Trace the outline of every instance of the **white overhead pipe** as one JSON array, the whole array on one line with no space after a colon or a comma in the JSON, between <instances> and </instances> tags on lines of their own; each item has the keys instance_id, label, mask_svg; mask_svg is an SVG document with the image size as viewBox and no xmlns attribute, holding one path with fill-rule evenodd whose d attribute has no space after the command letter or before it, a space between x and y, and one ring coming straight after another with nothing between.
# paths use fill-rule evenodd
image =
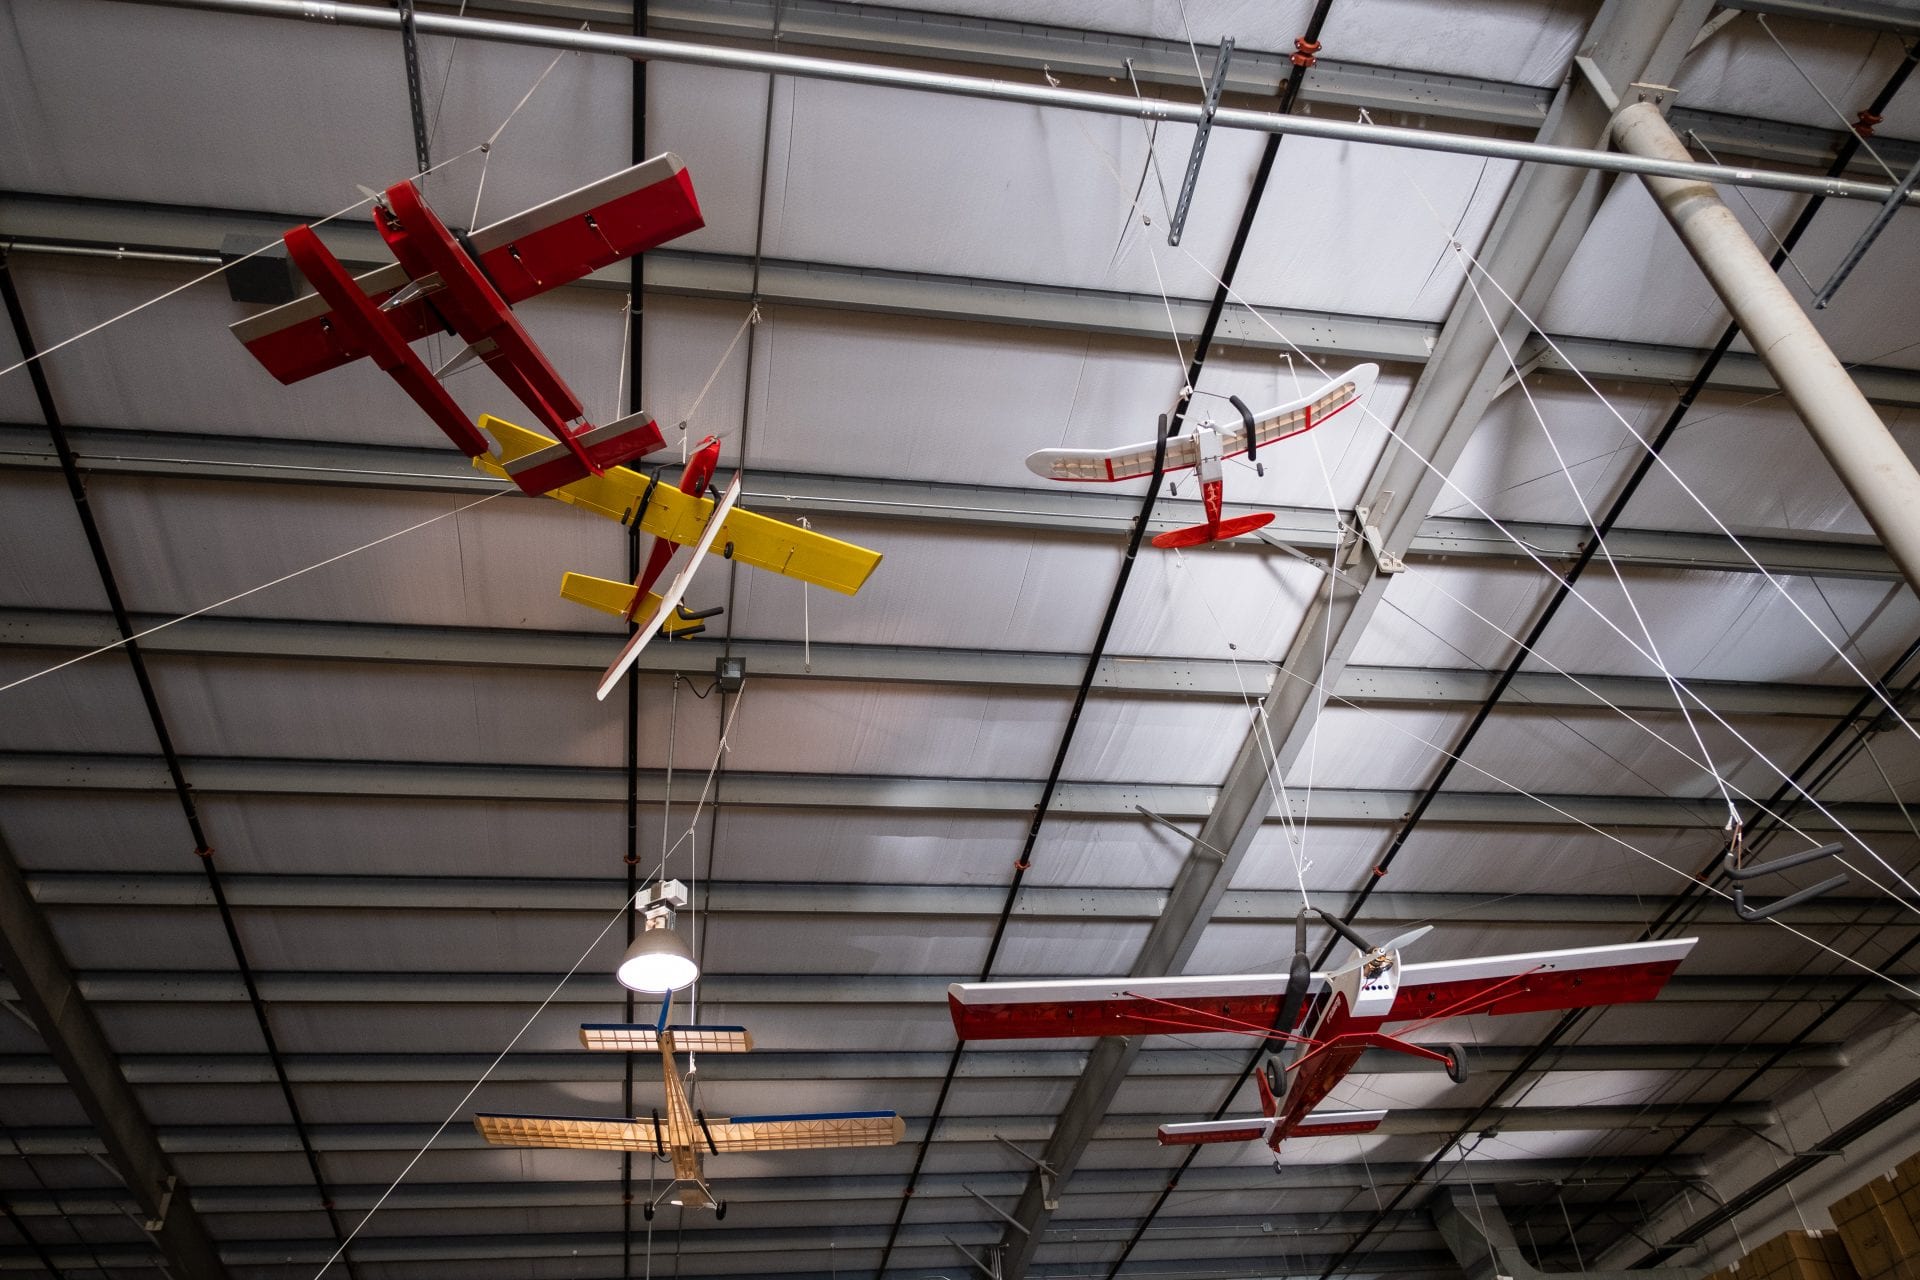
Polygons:
<instances>
[{"instance_id":1,"label":"white overhead pipe","mask_svg":"<svg viewBox=\"0 0 1920 1280\"><path fill-rule=\"evenodd\" d=\"M1644 175L1649 190L1871 524L1912 588L1920 593L1920 473L1870 405L1804 311L1728 207L1707 183ZM1661 158L1686 155L1686 149L1652 100L1625 105L1614 117L1612 132L1616 146L1638 157Z\"/></svg>"},{"instance_id":2,"label":"white overhead pipe","mask_svg":"<svg viewBox=\"0 0 1920 1280\"><path fill-rule=\"evenodd\" d=\"M1207 119L1204 106L954 74L519 23L417 12L413 20L418 33L828 80L1196 125ZM1222 107L1211 116L1216 127L1700 181L1883 203L1893 194L1893 185L1694 162L1687 158L1656 158L1385 125ZM398 31L404 21L398 10L322 0L121 0L130 3L289 19ZM1908 203L1920 204L1920 193L1913 193Z\"/></svg>"}]
</instances>

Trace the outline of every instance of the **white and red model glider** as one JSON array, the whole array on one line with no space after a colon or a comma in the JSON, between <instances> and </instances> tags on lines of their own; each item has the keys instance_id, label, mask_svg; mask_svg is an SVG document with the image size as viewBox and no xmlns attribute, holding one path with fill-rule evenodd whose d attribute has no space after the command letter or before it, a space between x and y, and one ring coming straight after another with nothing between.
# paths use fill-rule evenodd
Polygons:
<instances>
[{"instance_id":1,"label":"white and red model glider","mask_svg":"<svg viewBox=\"0 0 1920 1280\"><path fill-rule=\"evenodd\" d=\"M517 465L511 478L526 493L538 494L661 448L663 437L648 415L639 413L598 428L588 421L582 405L513 314L512 305L704 226L689 176L677 156L667 153L467 235L446 228L411 181L396 184L375 200L374 222L397 262L354 278L308 225L284 233L288 254L317 292L233 325L232 331L271 374L288 384L367 356L388 373L469 458L486 453L488 442L439 381L476 358L484 361L555 438L550 452ZM468 344L439 369L430 371L409 344L443 330Z\"/></svg>"},{"instance_id":2,"label":"white and red model glider","mask_svg":"<svg viewBox=\"0 0 1920 1280\"><path fill-rule=\"evenodd\" d=\"M1478 1013L1513 1014L1652 1000L1696 942L1694 938L1402 965L1399 948L1425 932L1424 928L1376 947L1321 912L1359 951L1347 967L1325 974L1312 973L1305 955L1305 920L1297 922L1294 963L1290 972L1246 975L957 984L949 988L950 1013L961 1040L1221 1032L1251 1035L1276 1047L1295 1046L1291 1062L1271 1058L1257 1076L1263 1114L1259 1117L1161 1125L1158 1137L1163 1146L1260 1140L1276 1151L1285 1138L1371 1132L1386 1111L1315 1111L1371 1047L1440 1062L1456 1082L1466 1079L1465 1051L1452 1044L1443 1053L1402 1039L1433 1022ZM1393 1036L1382 1028L1404 1023Z\"/></svg>"},{"instance_id":3,"label":"white and red model glider","mask_svg":"<svg viewBox=\"0 0 1920 1280\"><path fill-rule=\"evenodd\" d=\"M1191 434L1167 439L1164 458L1158 464L1162 471L1196 468L1206 515L1205 524L1160 533L1151 542L1161 548L1189 547L1237 536L1264 527L1275 517L1268 512L1223 519L1224 460L1242 455L1257 463L1257 449L1317 427L1360 401L1372 387L1379 369L1373 364L1362 364L1334 378L1313 391L1256 416L1237 395L1229 398L1244 420L1237 427L1221 428L1209 421L1198 423ZM1113 449L1045 449L1028 455L1025 465L1042 478L1071 482L1112 482L1149 476L1155 472L1159 440Z\"/></svg>"}]
</instances>

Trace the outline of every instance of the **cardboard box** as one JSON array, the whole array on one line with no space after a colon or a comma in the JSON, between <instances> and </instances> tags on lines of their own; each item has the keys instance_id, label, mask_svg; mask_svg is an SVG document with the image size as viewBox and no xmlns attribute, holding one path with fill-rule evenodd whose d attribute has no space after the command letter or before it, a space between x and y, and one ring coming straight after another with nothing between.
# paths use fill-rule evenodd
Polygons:
<instances>
[{"instance_id":1,"label":"cardboard box","mask_svg":"<svg viewBox=\"0 0 1920 1280\"><path fill-rule=\"evenodd\" d=\"M1829 1207L1838 1232L1861 1280L1920 1280L1920 1230L1903 1200L1900 1188L1889 1178L1876 1178Z\"/></svg>"},{"instance_id":2,"label":"cardboard box","mask_svg":"<svg viewBox=\"0 0 1920 1280\"><path fill-rule=\"evenodd\" d=\"M1858 1275L1838 1231L1788 1231L1752 1249L1736 1266L1737 1280L1858 1280Z\"/></svg>"}]
</instances>

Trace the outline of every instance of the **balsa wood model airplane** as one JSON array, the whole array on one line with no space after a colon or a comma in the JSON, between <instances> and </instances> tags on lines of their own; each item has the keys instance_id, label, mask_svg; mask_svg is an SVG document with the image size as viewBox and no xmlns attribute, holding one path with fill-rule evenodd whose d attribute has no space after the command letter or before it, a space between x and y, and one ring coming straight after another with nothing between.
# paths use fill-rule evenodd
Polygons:
<instances>
[{"instance_id":1,"label":"balsa wood model airplane","mask_svg":"<svg viewBox=\"0 0 1920 1280\"><path fill-rule=\"evenodd\" d=\"M1190 547L1233 537L1264 527L1274 518L1272 513L1255 513L1223 520L1224 460L1243 455L1256 462L1258 449L1314 428L1362 400L1377 379L1377 365L1362 364L1334 378L1317 389L1256 416L1237 395L1229 398L1242 417L1242 425L1223 429L1206 420L1196 425L1192 433L1168 439L1160 466L1163 471L1195 469L1201 486L1206 523L1155 535L1151 543L1160 548ZM1071 482L1113 482L1153 475L1159 450L1158 440L1114 449L1043 449L1027 456L1026 466L1042 478Z\"/></svg>"},{"instance_id":2,"label":"balsa wood model airplane","mask_svg":"<svg viewBox=\"0 0 1920 1280\"><path fill-rule=\"evenodd\" d=\"M655 633L691 634L719 609L689 614L679 604L706 552L850 595L857 593L882 558L880 553L737 507L739 476L718 502L705 496L718 462L720 442L708 437L693 452L676 487L619 465L550 490L546 496L623 523L637 525L656 539L637 580L631 583L565 573L560 592L567 599L628 620L640 619L640 626L602 677L597 694L603 700ZM523 460L549 455L555 444L550 438L485 414L478 425L498 442L498 454L481 453L473 465L496 476L512 477ZM695 545L694 557L665 592L652 591L678 545Z\"/></svg>"},{"instance_id":3,"label":"balsa wood model airplane","mask_svg":"<svg viewBox=\"0 0 1920 1280\"><path fill-rule=\"evenodd\" d=\"M270 373L287 385L366 356L389 374L467 456L485 453L488 444L439 380L476 359L483 360L552 435L547 453L520 460L511 477L522 490L534 495L661 448L663 436L644 412L595 428L579 401L513 314L512 305L704 226L689 176L677 156L666 153L466 236L446 228L411 181L396 184L376 199L373 221L397 262L353 278L308 225L284 233L289 256L317 292L235 324L231 330ZM409 344L443 330L468 344L440 368L430 371Z\"/></svg>"},{"instance_id":4,"label":"balsa wood model airplane","mask_svg":"<svg viewBox=\"0 0 1920 1280\"><path fill-rule=\"evenodd\" d=\"M673 1057L674 1052L745 1053L753 1047L746 1029L735 1026L589 1024L581 1026L581 1041L589 1051L660 1052L665 1088L666 1118L657 1112L630 1120L481 1113L475 1117L476 1128L489 1143L503 1146L645 1152L672 1161L674 1180L656 1199L643 1205L643 1215L650 1220L662 1199L676 1206L714 1209L716 1218L724 1218L726 1203L715 1199L704 1175L703 1161L706 1154L894 1145L904 1137L904 1121L892 1111L743 1116L711 1120L691 1104Z\"/></svg>"},{"instance_id":5,"label":"balsa wood model airplane","mask_svg":"<svg viewBox=\"0 0 1920 1280\"><path fill-rule=\"evenodd\" d=\"M1305 912L1297 922L1295 959L1289 973L1158 978L956 984L949 988L950 1013L962 1040L1226 1032L1253 1036L1296 1050L1287 1064L1271 1058L1257 1076L1262 1116L1161 1125L1158 1139L1164 1146L1261 1140L1276 1152L1285 1138L1371 1133L1386 1111L1316 1111L1370 1047L1439 1062L1457 1083L1467 1077L1464 1049L1454 1044L1439 1052L1400 1038L1432 1022L1478 1013L1513 1014L1652 1000L1695 944L1694 938L1402 965L1399 948L1427 932L1424 927L1375 948L1337 919L1318 913L1357 947L1358 954L1343 969L1312 974L1306 954ZM1395 1036L1382 1030L1388 1024L1405 1024Z\"/></svg>"}]
</instances>

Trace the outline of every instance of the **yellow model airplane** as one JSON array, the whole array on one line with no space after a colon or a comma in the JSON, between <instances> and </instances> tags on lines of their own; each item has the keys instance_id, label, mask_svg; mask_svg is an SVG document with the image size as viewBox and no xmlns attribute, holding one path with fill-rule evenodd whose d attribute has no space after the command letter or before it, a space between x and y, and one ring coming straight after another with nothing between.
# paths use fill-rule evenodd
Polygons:
<instances>
[{"instance_id":1,"label":"yellow model airplane","mask_svg":"<svg viewBox=\"0 0 1920 1280\"><path fill-rule=\"evenodd\" d=\"M548 491L545 496L639 528L655 537L654 546L636 581L629 583L566 572L560 592L567 599L628 620L641 619L640 628L602 678L598 695L603 699L657 631L680 636L698 632L701 620L720 611L689 613L679 602L704 553L712 549L726 558L850 595L857 593L880 561L880 553L733 506L740 480L718 501L706 497L719 456L719 440L709 437L692 454L677 487L619 465ZM478 423L496 442L499 454L474 457L474 466L509 480L558 458L565 447L552 438L485 414ZM652 590L678 545L696 545L695 558L663 593Z\"/></svg>"},{"instance_id":2,"label":"yellow model airplane","mask_svg":"<svg viewBox=\"0 0 1920 1280\"><path fill-rule=\"evenodd\" d=\"M718 1053L748 1052L753 1047L750 1035L740 1026L583 1024L580 1038L587 1050L660 1052L665 1086L666 1114L630 1119L487 1114L475 1115L475 1127L489 1143L505 1146L650 1152L673 1163L674 1180L656 1200L641 1206L649 1221L662 1198L677 1206L714 1209L716 1218L724 1217L726 1204L715 1199L703 1171L703 1154L894 1145L904 1137L904 1121L892 1111L744 1116L711 1120L692 1106L672 1057L675 1051Z\"/></svg>"}]
</instances>

